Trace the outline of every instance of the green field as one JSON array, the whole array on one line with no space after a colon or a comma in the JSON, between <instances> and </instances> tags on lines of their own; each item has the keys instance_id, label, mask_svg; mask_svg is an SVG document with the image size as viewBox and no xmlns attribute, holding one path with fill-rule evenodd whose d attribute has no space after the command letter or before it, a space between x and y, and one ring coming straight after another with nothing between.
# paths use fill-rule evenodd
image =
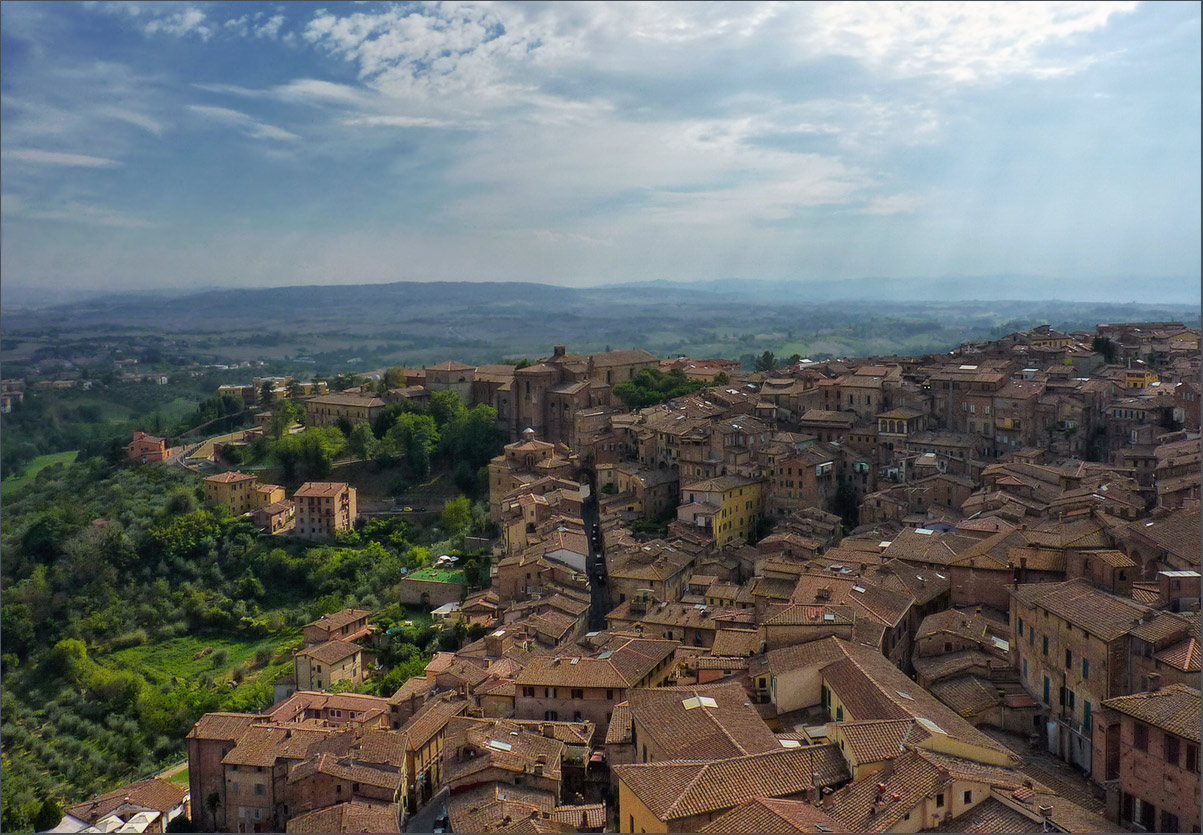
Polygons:
<instances>
[{"instance_id":1,"label":"green field","mask_svg":"<svg viewBox=\"0 0 1203 835\"><path fill-rule=\"evenodd\" d=\"M167 781L180 788L187 790L189 787L189 775L190 773L187 767L167 778Z\"/></svg>"},{"instance_id":2,"label":"green field","mask_svg":"<svg viewBox=\"0 0 1203 835\"><path fill-rule=\"evenodd\" d=\"M408 575L409 579L424 580L430 580L442 582L457 583L466 583L464 571L457 569L439 569L428 567L413 572Z\"/></svg>"},{"instance_id":3,"label":"green field","mask_svg":"<svg viewBox=\"0 0 1203 835\"><path fill-rule=\"evenodd\" d=\"M284 665L277 658L295 649L301 641L300 630L294 629L285 633L257 640L249 640L227 635L193 635L119 650L96 659L107 666L132 669L142 672L150 682L158 684L169 682L174 678L180 680L211 676L216 680L228 679L237 666L247 667L244 682L249 682L260 672ZM265 646L272 650L273 658L263 670L254 668L254 655ZM227 654L220 666L214 667L213 654L222 650ZM199 659L194 655L205 648L212 648L213 652ZM287 665L291 669L291 658Z\"/></svg>"},{"instance_id":4,"label":"green field","mask_svg":"<svg viewBox=\"0 0 1203 835\"><path fill-rule=\"evenodd\" d=\"M14 495L16 491L32 481L41 470L58 463L69 465L75 461L78 451L73 451L43 455L32 460L27 467L24 476L17 478L6 478L0 482L0 499L6 499Z\"/></svg>"}]
</instances>

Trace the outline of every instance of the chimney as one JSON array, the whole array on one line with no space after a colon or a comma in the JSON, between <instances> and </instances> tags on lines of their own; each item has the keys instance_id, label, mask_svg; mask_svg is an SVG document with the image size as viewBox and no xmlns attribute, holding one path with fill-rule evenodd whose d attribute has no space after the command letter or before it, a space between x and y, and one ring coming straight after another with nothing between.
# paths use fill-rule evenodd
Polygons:
<instances>
[{"instance_id":1,"label":"chimney","mask_svg":"<svg viewBox=\"0 0 1203 835\"><path fill-rule=\"evenodd\" d=\"M894 772L894 757L887 757L879 773L884 777L892 776ZM884 785L883 783L878 785Z\"/></svg>"},{"instance_id":2,"label":"chimney","mask_svg":"<svg viewBox=\"0 0 1203 835\"><path fill-rule=\"evenodd\" d=\"M822 789L823 796L822 799L822 808L828 810L832 808L834 802L833 799L832 790L829 786Z\"/></svg>"},{"instance_id":3,"label":"chimney","mask_svg":"<svg viewBox=\"0 0 1203 835\"><path fill-rule=\"evenodd\" d=\"M1053 807L1049 805L1043 805L1038 808L1040 813L1043 818L1047 818L1051 817Z\"/></svg>"},{"instance_id":4,"label":"chimney","mask_svg":"<svg viewBox=\"0 0 1203 835\"><path fill-rule=\"evenodd\" d=\"M1148 676L1148 692L1157 692L1160 688L1160 679L1161 677L1159 673L1150 673Z\"/></svg>"},{"instance_id":5,"label":"chimney","mask_svg":"<svg viewBox=\"0 0 1203 835\"><path fill-rule=\"evenodd\" d=\"M555 345L553 348L553 357L557 358L561 358L565 356L566 352L566 347L563 345Z\"/></svg>"}]
</instances>

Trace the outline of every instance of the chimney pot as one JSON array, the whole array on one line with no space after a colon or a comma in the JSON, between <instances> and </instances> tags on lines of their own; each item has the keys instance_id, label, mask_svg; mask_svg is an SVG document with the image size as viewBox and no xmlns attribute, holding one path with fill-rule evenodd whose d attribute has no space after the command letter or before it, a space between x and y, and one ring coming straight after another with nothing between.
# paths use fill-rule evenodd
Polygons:
<instances>
[{"instance_id":1,"label":"chimney pot","mask_svg":"<svg viewBox=\"0 0 1203 835\"><path fill-rule=\"evenodd\" d=\"M1149 692L1157 692L1160 688L1160 674L1156 673L1150 673L1148 677L1148 686Z\"/></svg>"}]
</instances>

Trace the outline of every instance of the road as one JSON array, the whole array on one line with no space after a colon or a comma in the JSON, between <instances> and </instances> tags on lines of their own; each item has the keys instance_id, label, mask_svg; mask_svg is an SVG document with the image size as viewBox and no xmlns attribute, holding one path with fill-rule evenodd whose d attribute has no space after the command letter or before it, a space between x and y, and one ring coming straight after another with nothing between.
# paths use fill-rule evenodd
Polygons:
<instances>
[{"instance_id":1,"label":"road","mask_svg":"<svg viewBox=\"0 0 1203 835\"><path fill-rule=\"evenodd\" d=\"M606 617L610 608L603 539L601 533L596 485L593 473L585 471L589 482L589 496L582 503L581 513L589 546L589 552L586 565L591 591L591 597L587 628L592 631L606 629Z\"/></svg>"},{"instance_id":2,"label":"road","mask_svg":"<svg viewBox=\"0 0 1203 835\"><path fill-rule=\"evenodd\" d=\"M436 819L440 818L444 815L446 802L449 793L448 788L444 788L432 797L431 800L423 806L406 821L404 829L406 833L431 833Z\"/></svg>"}]
</instances>

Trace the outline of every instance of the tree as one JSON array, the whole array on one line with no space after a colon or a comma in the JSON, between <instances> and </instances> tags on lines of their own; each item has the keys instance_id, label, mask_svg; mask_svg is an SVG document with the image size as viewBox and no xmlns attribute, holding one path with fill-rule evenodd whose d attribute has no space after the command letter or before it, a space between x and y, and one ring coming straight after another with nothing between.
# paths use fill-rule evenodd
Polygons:
<instances>
[{"instance_id":1,"label":"tree","mask_svg":"<svg viewBox=\"0 0 1203 835\"><path fill-rule=\"evenodd\" d=\"M358 459L367 459L373 457L377 445L377 441L370 428L365 422L355 426L347 440L347 449L352 457Z\"/></svg>"},{"instance_id":2,"label":"tree","mask_svg":"<svg viewBox=\"0 0 1203 835\"><path fill-rule=\"evenodd\" d=\"M382 382L385 390L405 387L407 382L406 369L399 366L387 369L384 375Z\"/></svg>"},{"instance_id":3,"label":"tree","mask_svg":"<svg viewBox=\"0 0 1203 835\"><path fill-rule=\"evenodd\" d=\"M272 410L272 419L270 429L271 436L275 439L282 437L289 427L296 423L300 416L300 410L296 404L288 400L281 400L274 404Z\"/></svg>"},{"instance_id":4,"label":"tree","mask_svg":"<svg viewBox=\"0 0 1203 835\"><path fill-rule=\"evenodd\" d=\"M34 830L38 832L45 832L55 827L63 818L62 809L54 799L47 797L42 803L32 822Z\"/></svg>"},{"instance_id":5,"label":"tree","mask_svg":"<svg viewBox=\"0 0 1203 835\"><path fill-rule=\"evenodd\" d=\"M1092 339L1092 350L1102 355L1103 359L1106 364L1114 364L1117 358L1117 350L1115 345L1109 337L1101 336L1097 336Z\"/></svg>"},{"instance_id":6,"label":"tree","mask_svg":"<svg viewBox=\"0 0 1203 835\"><path fill-rule=\"evenodd\" d=\"M464 413L465 408L460 397L455 391L445 390L433 392L430 398L429 413L440 430L457 420Z\"/></svg>"},{"instance_id":7,"label":"tree","mask_svg":"<svg viewBox=\"0 0 1203 835\"><path fill-rule=\"evenodd\" d=\"M47 669L53 674L58 676L68 683L77 684L82 681L88 670L89 664L86 648L83 642L77 639L64 639L55 644L51 651L47 660Z\"/></svg>"},{"instance_id":8,"label":"tree","mask_svg":"<svg viewBox=\"0 0 1203 835\"><path fill-rule=\"evenodd\" d=\"M776 369L776 359L774 354L770 351L766 350L756 361L755 366L755 371L760 372L767 372Z\"/></svg>"},{"instance_id":9,"label":"tree","mask_svg":"<svg viewBox=\"0 0 1203 835\"><path fill-rule=\"evenodd\" d=\"M439 443L439 431L433 418L428 415L406 413L398 416L397 421L389 431L388 436L417 478L424 478L429 475L432 456Z\"/></svg>"},{"instance_id":10,"label":"tree","mask_svg":"<svg viewBox=\"0 0 1203 835\"><path fill-rule=\"evenodd\" d=\"M275 398L275 382L272 380L265 380L262 384L260 389L259 396L260 403L265 404L272 404Z\"/></svg>"},{"instance_id":11,"label":"tree","mask_svg":"<svg viewBox=\"0 0 1203 835\"><path fill-rule=\"evenodd\" d=\"M472 520L470 503L466 496L461 496L446 501L441 516L442 527L450 537L464 532L469 526Z\"/></svg>"},{"instance_id":12,"label":"tree","mask_svg":"<svg viewBox=\"0 0 1203 835\"><path fill-rule=\"evenodd\" d=\"M729 384L730 380L729 375L724 371L720 371L713 379L713 383L718 386L723 386Z\"/></svg>"},{"instance_id":13,"label":"tree","mask_svg":"<svg viewBox=\"0 0 1203 835\"><path fill-rule=\"evenodd\" d=\"M785 362L785 367L791 367L798 364L802 358L800 354L794 352Z\"/></svg>"}]
</instances>

